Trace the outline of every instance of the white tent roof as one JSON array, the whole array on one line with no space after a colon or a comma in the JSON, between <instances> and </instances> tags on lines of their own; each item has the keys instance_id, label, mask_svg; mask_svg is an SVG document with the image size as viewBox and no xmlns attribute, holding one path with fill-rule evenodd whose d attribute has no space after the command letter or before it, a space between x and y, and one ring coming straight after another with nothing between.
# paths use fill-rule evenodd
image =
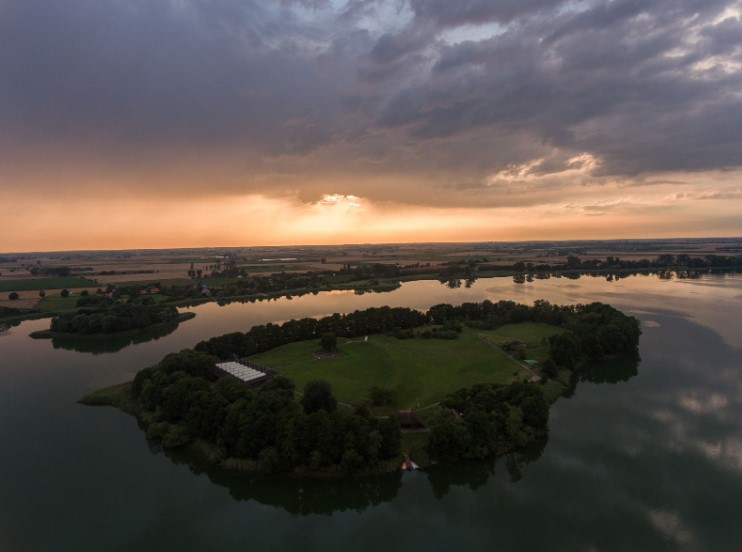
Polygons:
<instances>
[{"instance_id":1,"label":"white tent roof","mask_svg":"<svg viewBox=\"0 0 742 552\"><path fill-rule=\"evenodd\" d=\"M259 371L246 366L237 362L230 361L226 362L218 363L215 365L222 370L232 375L245 382L253 381L266 375L265 373Z\"/></svg>"}]
</instances>

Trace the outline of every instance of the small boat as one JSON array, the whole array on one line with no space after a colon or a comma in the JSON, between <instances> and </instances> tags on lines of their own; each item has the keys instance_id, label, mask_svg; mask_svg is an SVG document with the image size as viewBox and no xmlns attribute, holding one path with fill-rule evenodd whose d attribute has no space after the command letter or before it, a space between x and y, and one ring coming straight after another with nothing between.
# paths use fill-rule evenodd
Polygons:
<instances>
[{"instance_id":1,"label":"small boat","mask_svg":"<svg viewBox=\"0 0 742 552\"><path fill-rule=\"evenodd\" d=\"M410 461L410 465L412 469L417 470L419 470L419 465L417 465L414 461Z\"/></svg>"}]
</instances>

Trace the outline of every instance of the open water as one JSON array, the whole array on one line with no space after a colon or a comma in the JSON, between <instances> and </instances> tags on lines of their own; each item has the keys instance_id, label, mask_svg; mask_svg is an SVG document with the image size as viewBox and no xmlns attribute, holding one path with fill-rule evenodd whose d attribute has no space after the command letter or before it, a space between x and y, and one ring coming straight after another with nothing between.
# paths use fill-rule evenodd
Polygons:
<instances>
[{"instance_id":1,"label":"open water","mask_svg":"<svg viewBox=\"0 0 742 552\"><path fill-rule=\"evenodd\" d=\"M593 277L548 279L519 285L508 278L482 279L469 288L450 289L434 281L411 282L390 293L356 295L351 292L331 292L287 299L222 306L212 303L192 308L197 316L170 333L140 343L116 342L96 346L30 339L28 333L48 327L48 320L28 321L0 335L0 551L159 550L563 550L568 551L683 550L736 551L742 549L742 277L738 274L667 280L652 276L633 276L614 281ZM205 469L179 454L165 453L146 439L133 418L112 408L89 408L75 403L85 392L131 379L138 370L158 362L166 353L192 346L203 339L262 323L384 305L426 308L437 303L508 299L529 303L540 298L563 304L603 300L642 320L640 365L608 366L552 407L549 440L527 454L491 462L436 466L427 471L372 478L322 479L232 475Z\"/></svg>"}]
</instances>

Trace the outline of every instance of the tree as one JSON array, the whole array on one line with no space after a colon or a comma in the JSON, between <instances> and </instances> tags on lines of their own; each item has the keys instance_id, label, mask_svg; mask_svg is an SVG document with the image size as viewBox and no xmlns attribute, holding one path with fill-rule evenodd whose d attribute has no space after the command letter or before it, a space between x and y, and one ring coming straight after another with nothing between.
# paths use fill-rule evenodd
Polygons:
<instances>
[{"instance_id":1,"label":"tree","mask_svg":"<svg viewBox=\"0 0 742 552\"><path fill-rule=\"evenodd\" d=\"M371 401L374 406L391 405L394 403L393 391L390 389L372 386L369 393L370 395Z\"/></svg>"},{"instance_id":2,"label":"tree","mask_svg":"<svg viewBox=\"0 0 742 552\"><path fill-rule=\"evenodd\" d=\"M38 294L41 299L42 297L42 299L46 296L46 292L44 290L40 290Z\"/></svg>"},{"instance_id":3,"label":"tree","mask_svg":"<svg viewBox=\"0 0 742 552\"><path fill-rule=\"evenodd\" d=\"M19 294L16 292L11 292L8 297L10 301L18 300L19 298Z\"/></svg>"},{"instance_id":4,"label":"tree","mask_svg":"<svg viewBox=\"0 0 742 552\"><path fill-rule=\"evenodd\" d=\"M551 378L557 377L558 373L558 369L557 365L551 357L549 357L542 363L542 372L546 377Z\"/></svg>"},{"instance_id":5,"label":"tree","mask_svg":"<svg viewBox=\"0 0 742 552\"><path fill-rule=\"evenodd\" d=\"M466 426L460 419L456 419L451 411L446 408L440 407L433 415L429 421L430 433L428 444L428 449L432 455L439 457L456 457L461 455L462 451L466 450L468 445L469 437Z\"/></svg>"},{"instance_id":6,"label":"tree","mask_svg":"<svg viewBox=\"0 0 742 552\"><path fill-rule=\"evenodd\" d=\"M556 364L570 370L574 368L576 363L579 358L579 345L576 338L572 332L564 332L566 333L552 335L549 339L550 347L550 356Z\"/></svg>"},{"instance_id":7,"label":"tree","mask_svg":"<svg viewBox=\"0 0 742 552\"><path fill-rule=\"evenodd\" d=\"M322 334L320 343L322 350L329 353L336 351L337 347L337 336L332 332L327 332Z\"/></svg>"},{"instance_id":8,"label":"tree","mask_svg":"<svg viewBox=\"0 0 742 552\"><path fill-rule=\"evenodd\" d=\"M305 385L303 397L301 402L304 409L305 413L310 414L323 410L330 412L334 412L337 408L337 401L332 394L330 384L323 380L312 380Z\"/></svg>"},{"instance_id":9,"label":"tree","mask_svg":"<svg viewBox=\"0 0 742 552\"><path fill-rule=\"evenodd\" d=\"M61 297L65 298L69 296L70 294L69 289L68 291L65 287L60 293Z\"/></svg>"}]
</instances>

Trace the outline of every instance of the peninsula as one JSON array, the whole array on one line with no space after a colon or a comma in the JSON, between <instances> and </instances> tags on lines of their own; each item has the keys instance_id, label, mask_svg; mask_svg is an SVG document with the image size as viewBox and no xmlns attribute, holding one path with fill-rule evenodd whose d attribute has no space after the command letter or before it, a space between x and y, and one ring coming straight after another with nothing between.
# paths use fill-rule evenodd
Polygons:
<instances>
[{"instance_id":1,"label":"peninsula","mask_svg":"<svg viewBox=\"0 0 742 552\"><path fill-rule=\"evenodd\" d=\"M401 452L415 448L423 464L433 460L490 458L518 450L547 435L549 404L575 385L585 365L608 358L636 356L640 330L638 321L605 304L561 306L538 300L531 306L507 301L436 305L424 312L411 309L384 307L258 326L198 343L195 348L167 355L159 364L140 371L133 381L92 393L80 399L87 405L114 405L138 417L149 438L161 440L164 447L189 446L223 468L269 472L332 473L380 473L398 469ZM264 375L255 386L219 369L228 361L238 365L237 359ZM418 431L403 431L408 423Z\"/></svg>"}]
</instances>

